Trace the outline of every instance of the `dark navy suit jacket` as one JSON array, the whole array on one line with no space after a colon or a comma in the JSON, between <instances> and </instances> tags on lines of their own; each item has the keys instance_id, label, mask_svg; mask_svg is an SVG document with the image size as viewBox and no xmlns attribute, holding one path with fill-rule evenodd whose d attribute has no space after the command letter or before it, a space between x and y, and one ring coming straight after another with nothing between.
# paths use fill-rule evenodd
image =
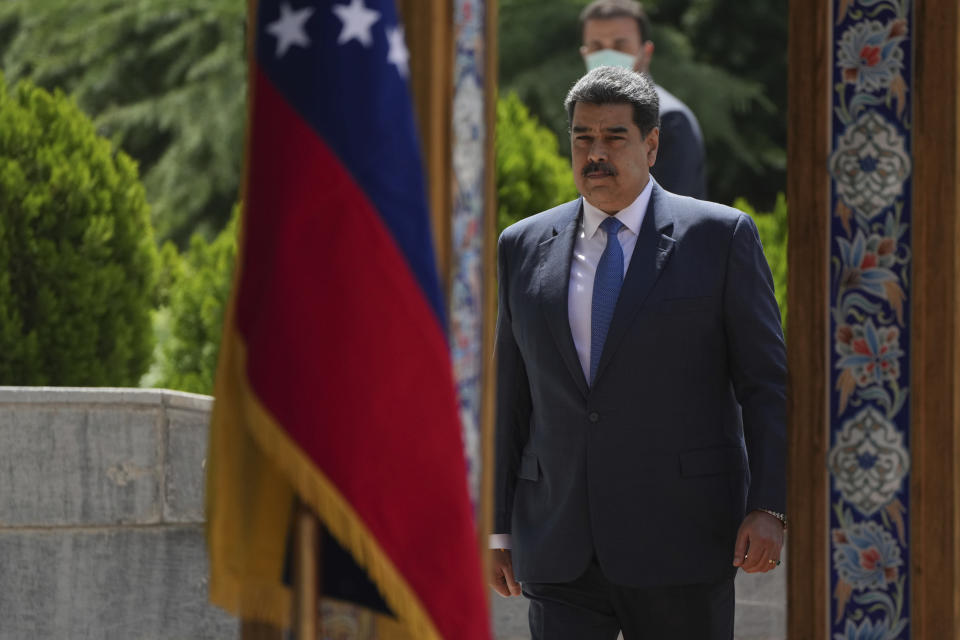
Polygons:
<instances>
[{"instance_id":1,"label":"dark navy suit jacket","mask_svg":"<svg viewBox=\"0 0 960 640\"><path fill-rule=\"evenodd\" d=\"M704 141L698 121L687 105L660 86L655 84L660 106L660 144L655 165L651 169L651 173L663 188L673 193L703 199L707 197Z\"/></svg>"},{"instance_id":2,"label":"dark navy suit jacket","mask_svg":"<svg viewBox=\"0 0 960 640\"><path fill-rule=\"evenodd\" d=\"M576 353L568 319L567 294L573 246L582 215L580 198L519 222L504 231L499 242L499 308L496 345L497 357L496 511L495 532L512 534L515 577L527 582L567 582L581 575L595 553L604 574L615 583L632 587L713 582L732 576L735 535L746 511L758 508L785 511L785 348L770 274L752 219L734 209L671 194L655 183L611 324L593 387L588 386Z\"/></svg>"}]
</instances>

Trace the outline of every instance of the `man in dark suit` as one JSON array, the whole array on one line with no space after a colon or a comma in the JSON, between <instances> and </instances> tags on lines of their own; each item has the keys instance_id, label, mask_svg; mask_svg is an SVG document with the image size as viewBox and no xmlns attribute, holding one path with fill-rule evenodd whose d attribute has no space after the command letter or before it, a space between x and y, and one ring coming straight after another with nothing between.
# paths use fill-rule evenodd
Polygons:
<instances>
[{"instance_id":1,"label":"man in dark suit","mask_svg":"<svg viewBox=\"0 0 960 640\"><path fill-rule=\"evenodd\" d=\"M497 365L496 503L490 584L502 595L525 595L530 601L530 626L534 639L614 639L621 629L626 640L731 639L733 631L733 579L738 566L749 572L771 571L779 562L785 526L785 352L771 276L752 219L732 208L671 194L648 175L658 152L658 99L649 77L616 67L599 67L580 79L565 99L571 126L573 172L581 198L513 224L500 236Z\"/></svg>"},{"instance_id":2,"label":"man in dark suit","mask_svg":"<svg viewBox=\"0 0 960 640\"><path fill-rule=\"evenodd\" d=\"M580 15L582 42L580 50L588 70L604 65L619 66L641 72L648 72L654 50L654 44L650 38L651 24L640 3L633 0L596 0L583 9ZM657 163L651 171L658 183L665 189L674 193L702 199L706 198L706 175L704 142L698 121L688 106L660 85L655 85L660 105L660 150Z\"/></svg>"}]
</instances>

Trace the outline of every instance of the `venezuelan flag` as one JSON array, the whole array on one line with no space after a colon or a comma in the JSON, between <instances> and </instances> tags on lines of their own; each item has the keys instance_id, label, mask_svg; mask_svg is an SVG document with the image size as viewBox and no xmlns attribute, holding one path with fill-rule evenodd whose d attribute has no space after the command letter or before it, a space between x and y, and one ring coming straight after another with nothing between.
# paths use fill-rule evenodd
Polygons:
<instances>
[{"instance_id":1,"label":"venezuelan flag","mask_svg":"<svg viewBox=\"0 0 960 640\"><path fill-rule=\"evenodd\" d=\"M223 333L207 470L207 503L211 601L245 618L288 626L292 598L282 578L294 495L310 507L377 587L400 627L412 638L488 639L490 635L445 328L444 306L434 260L422 170L408 86L408 56L393 0L284 1L264 0L251 5L250 97L242 227L233 294Z\"/></svg>"}]
</instances>

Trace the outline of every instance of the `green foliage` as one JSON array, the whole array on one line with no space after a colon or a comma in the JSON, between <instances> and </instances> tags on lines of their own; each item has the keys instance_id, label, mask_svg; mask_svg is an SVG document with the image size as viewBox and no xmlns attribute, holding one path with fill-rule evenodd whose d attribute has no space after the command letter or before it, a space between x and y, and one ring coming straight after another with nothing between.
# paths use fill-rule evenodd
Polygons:
<instances>
[{"instance_id":1,"label":"green foliage","mask_svg":"<svg viewBox=\"0 0 960 640\"><path fill-rule=\"evenodd\" d=\"M569 162L558 154L556 138L552 132L540 125L514 93L510 93L504 98L498 100L495 150L496 156L496 184L498 200L498 231L520 219L577 197Z\"/></svg>"},{"instance_id":2,"label":"green foliage","mask_svg":"<svg viewBox=\"0 0 960 640\"><path fill-rule=\"evenodd\" d=\"M649 0L644 3L653 23L654 54L650 72L656 80L688 105L699 118L707 149L708 190L710 199L729 204L740 194L764 208L772 206L777 192L783 190L785 178L785 126L782 115L786 107L786 0L743 0L737 4L720 0ZM547 4L536 0L500 0L500 81L502 90L515 90L533 114L557 135L562 154L569 154L566 116L562 104L566 92L585 71L578 49L582 40L577 17L589 0L556 0Z\"/></svg>"},{"instance_id":3,"label":"green foliage","mask_svg":"<svg viewBox=\"0 0 960 640\"><path fill-rule=\"evenodd\" d=\"M566 114L563 108L563 101L567 92L586 70L578 51L581 40L577 18L586 1L580 0L555 0L545 3L534 0L500 0L498 9L499 19L499 78L501 93L514 91L537 119L556 135L562 155L569 155L570 145Z\"/></svg>"},{"instance_id":4,"label":"green foliage","mask_svg":"<svg viewBox=\"0 0 960 640\"><path fill-rule=\"evenodd\" d=\"M169 307L159 312L155 323L160 344L155 374L145 382L161 387L206 394L212 393L216 369L224 314L228 301L236 252L238 205L228 225L213 241L208 243L202 235L196 234L191 238L188 250L178 264L171 258L165 271L170 274Z\"/></svg>"},{"instance_id":5,"label":"green foliage","mask_svg":"<svg viewBox=\"0 0 960 640\"><path fill-rule=\"evenodd\" d=\"M788 238L787 205L785 195L781 192L777 197L774 209L769 213L758 213L744 198L739 198L735 201L733 206L751 216L756 223L765 254L773 276L776 297L784 326L787 318L787 244Z\"/></svg>"},{"instance_id":6,"label":"green foliage","mask_svg":"<svg viewBox=\"0 0 960 640\"><path fill-rule=\"evenodd\" d=\"M743 147L728 148L727 139L707 135L707 150L712 194L724 193L723 202L729 202L732 194L743 195L763 210L771 209L785 185L786 159L787 53L788 11L787 0L742 0L735 2L720 0L656 0L651 13L658 24L671 25L680 30L692 47L695 61L724 69L727 75L749 83L762 93L762 99L742 103L729 114L728 125L736 130ZM705 127L711 123L709 96L688 101ZM656 34L657 52L661 51L659 29ZM655 69L656 76L671 77L662 70ZM741 152L746 149L749 157Z\"/></svg>"},{"instance_id":7,"label":"green foliage","mask_svg":"<svg viewBox=\"0 0 960 640\"><path fill-rule=\"evenodd\" d=\"M97 136L91 121L63 93L49 93L24 81L9 89L0 74L0 385L134 386L150 362L153 339L150 324L150 308L154 302L157 256L144 190L138 178L136 165L125 153L115 153L109 141Z\"/></svg>"},{"instance_id":8,"label":"green foliage","mask_svg":"<svg viewBox=\"0 0 960 640\"><path fill-rule=\"evenodd\" d=\"M43 0L5 0L0 3L0 63L11 79L28 78L47 89L60 88L72 94L101 131L139 162L159 237L173 240L182 248L195 230L211 237L226 224L226 216L237 196L242 156L246 82L244 43L245 2L233 0Z\"/></svg>"}]
</instances>

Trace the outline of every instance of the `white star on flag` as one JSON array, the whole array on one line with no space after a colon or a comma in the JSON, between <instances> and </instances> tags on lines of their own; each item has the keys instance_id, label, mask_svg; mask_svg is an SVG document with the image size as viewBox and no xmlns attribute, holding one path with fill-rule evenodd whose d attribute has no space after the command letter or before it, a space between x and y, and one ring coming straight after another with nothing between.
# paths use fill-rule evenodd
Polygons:
<instances>
[{"instance_id":1,"label":"white star on flag","mask_svg":"<svg viewBox=\"0 0 960 640\"><path fill-rule=\"evenodd\" d=\"M363 46L368 47L373 44L371 29L372 25L379 19L381 14L377 11L365 7L363 0L351 0L351 5L334 5L333 11L343 24L337 43L342 45L353 39L358 40Z\"/></svg>"},{"instance_id":2,"label":"white star on flag","mask_svg":"<svg viewBox=\"0 0 960 640\"><path fill-rule=\"evenodd\" d=\"M403 77L407 76L409 72L408 62L410 56L407 48L405 44L404 31L402 26L392 27L387 29L387 37L389 45L389 50L387 58L388 62L397 66L398 70Z\"/></svg>"},{"instance_id":3,"label":"white star on flag","mask_svg":"<svg viewBox=\"0 0 960 640\"><path fill-rule=\"evenodd\" d=\"M276 58L281 58L291 46L296 45L307 48L311 43L305 31L305 24L314 12L314 8L307 7L294 12L288 3L282 3L281 8L281 16L277 21L268 25L266 29L269 33L277 38Z\"/></svg>"}]
</instances>

